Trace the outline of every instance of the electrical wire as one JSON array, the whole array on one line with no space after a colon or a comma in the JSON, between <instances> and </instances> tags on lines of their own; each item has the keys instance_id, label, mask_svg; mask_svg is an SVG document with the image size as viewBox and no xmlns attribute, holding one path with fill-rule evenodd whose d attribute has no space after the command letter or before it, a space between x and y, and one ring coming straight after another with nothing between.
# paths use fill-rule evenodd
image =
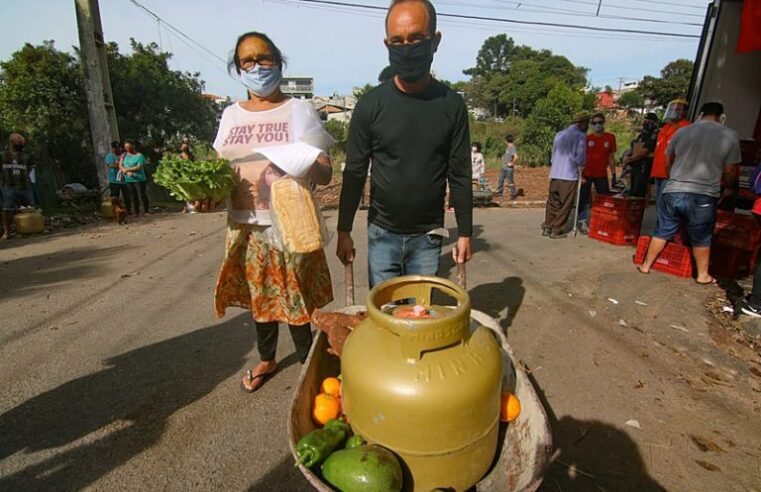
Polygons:
<instances>
[{"instance_id":1,"label":"electrical wire","mask_svg":"<svg viewBox=\"0 0 761 492\"><path fill-rule=\"evenodd\" d=\"M665 14L673 14L703 18L704 15L679 12L673 11L652 9L641 7L637 7L637 10ZM556 0L573 4L591 5L597 7L600 3L596 1L578 0ZM632 6L627 6L616 4L611 4L606 2L601 6L608 8L631 10Z\"/></svg>"},{"instance_id":2,"label":"electrical wire","mask_svg":"<svg viewBox=\"0 0 761 492\"><path fill-rule=\"evenodd\" d=\"M687 38L700 39L699 35L693 34L652 31L633 29L601 27L538 21L533 21L490 17L460 14L444 13L438 12L437 16L441 18L454 18L458 19L490 21L513 24L518 24L584 30L598 32L607 32L633 34L639 34L679 38ZM378 11L387 11L386 7L377 6L335 1L336 0L288 0L294 2L299 2L307 4L320 4L344 7L352 7Z\"/></svg>"}]
</instances>

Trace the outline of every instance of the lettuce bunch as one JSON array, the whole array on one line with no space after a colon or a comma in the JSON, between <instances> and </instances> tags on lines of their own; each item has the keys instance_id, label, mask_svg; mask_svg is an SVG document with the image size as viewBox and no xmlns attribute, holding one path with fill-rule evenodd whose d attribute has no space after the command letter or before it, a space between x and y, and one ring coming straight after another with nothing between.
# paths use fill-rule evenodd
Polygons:
<instances>
[{"instance_id":1,"label":"lettuce bunch","mask_svg":"<svg viewBox=\"0 0 761 492\"><path fill-rule=\"evenodd\" d=\"M203 161L189 161L173 155L164 157L160 162L154 176L154 181L160 185L168 189L172 196L184 201L207 200L219 201L230 195L235 183L234 173L229 161L222 159Z\"/></svg>"}]
</instances>

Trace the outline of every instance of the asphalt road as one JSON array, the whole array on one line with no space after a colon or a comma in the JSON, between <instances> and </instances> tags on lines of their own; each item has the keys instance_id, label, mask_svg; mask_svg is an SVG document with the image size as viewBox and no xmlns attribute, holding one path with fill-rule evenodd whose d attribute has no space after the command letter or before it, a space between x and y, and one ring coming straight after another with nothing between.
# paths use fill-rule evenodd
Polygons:
<instances>
[{"instance_id":1,"label":"asphalt road","mask_svg":"<svg viewBox=\"0 0 761 492\"><path fill-rule=\"evenodd\" d=\"M224 215L161 215L122 227L111 224L0 244L0 479L0 490L217 490L310 491L293 465L285 441L287 410L299 369L287 329L279 339L280 372L253 396L239 392L240 372L257 360L256 341L249 314L233 309L221 321L213 315L212 294L223 249ZM703 304L717 291L662 274L640 275L631 266L632 249L608 246L586 238L551 240L538 237L541 210L477 210L474 260L469 266L468 279L474 307L499 319L517 356L528 366L552 419L557 455L541 489L548 491L761 491L761 380L747 370L759 362L711 323ZM357 219L357 300L366 295L364 214ZM337 300L343 298L343 273L330 245L329 255ZM455 276L445 250L441 275Z\"/></svg>"}]
</instances>

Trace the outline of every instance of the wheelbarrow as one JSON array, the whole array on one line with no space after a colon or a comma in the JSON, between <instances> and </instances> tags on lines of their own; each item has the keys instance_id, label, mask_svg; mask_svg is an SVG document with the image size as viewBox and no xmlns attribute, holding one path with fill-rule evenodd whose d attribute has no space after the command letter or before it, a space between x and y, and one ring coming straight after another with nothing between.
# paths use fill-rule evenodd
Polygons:
<instances>
[{"instance_id":1,"label":"wheelbarrow","mask_svg":"<svg viewBox=\"0 0 761 492\"><path fill-rule=\"evenodd\" d=\"M497 452L490 470L475 486L475 491L530 492L537 490L550 463L552 448L552 436L546 412L524 369L518 363L498 323L483 312L471 310L471 322L489 328L502 347L503 371L503 391L512 391L521 402L521 412L518 418L509 424L501 423ZM319 331L300 374L290 408L288 426L288 444L296 462L295 447L301 437L317 428L311 417L311 407L315 397L320 391L321 382L326 378L339 375L341 370L340 359L328 352L328 337L324 332ZM347 314L355 314L365 310L363 306L353 305L353 275L349 264L346 270L348 306L338 311ZM310 469L302 465L297 465L306 479L319 492L330 492L334 490ZM464 288L465 278L464 263L458 266L458 281Z\"/></svg>"}]
</instances>

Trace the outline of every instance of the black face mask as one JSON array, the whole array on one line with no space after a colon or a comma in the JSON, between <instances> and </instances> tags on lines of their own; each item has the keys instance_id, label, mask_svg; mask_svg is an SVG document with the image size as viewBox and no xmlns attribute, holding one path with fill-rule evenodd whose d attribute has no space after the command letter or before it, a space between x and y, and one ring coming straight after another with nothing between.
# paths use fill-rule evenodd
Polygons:
<instances>
[{"instance_id":1,"label":"black face mask","mask_svg":"<svg viewBox=\"0 0 761 492\"><path fill-rule=\"evenodd\" d=\"M411 83L419 80L429 73L433 59L433 47L431 38L416 43L403 45L388 45L390 65L395 74L399 76L403 81Z\"/></svg>"},{"instance_id":2,"label":"black face mask","mask_svg":"<svg viewBox=\"0 0 761 492\"><path fill-rule=\"evenodd\" d=\"M18 152L22 151L24 149L25 145L23 144L14 144L13 147L14 150Z\"/></svg>"}]
</instances>

